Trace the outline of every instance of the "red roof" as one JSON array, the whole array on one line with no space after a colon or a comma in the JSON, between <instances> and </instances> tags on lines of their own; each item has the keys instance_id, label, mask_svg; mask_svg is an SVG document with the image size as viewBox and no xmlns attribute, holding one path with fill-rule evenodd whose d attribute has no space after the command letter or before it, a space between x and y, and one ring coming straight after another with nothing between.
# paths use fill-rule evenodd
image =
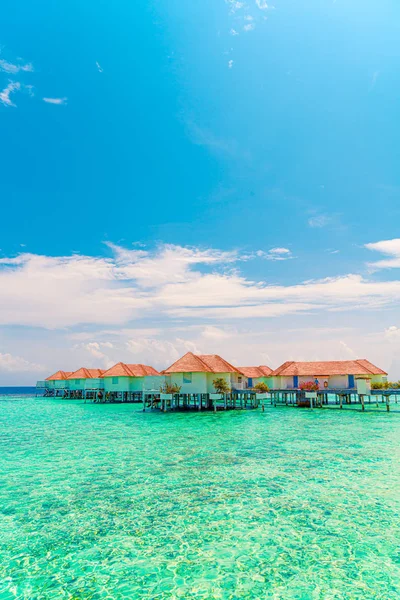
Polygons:
<instances>
[{"instance_id":1,"label":"red roof","mask_svg":"<svg viewBox=\"0 0 400 600\"><path fill-rule=\"evenodd\" d=\"M245 377L252 378L258 378L267 377L271 375L273 371L267 366L260 366L256 367L238 367L238 369Z\"/></svg>"},{"instance_id":2,"label":"red roof","mask_svg":"<svg viewBox=\"0 0 400 600\"><path fill-rule=\"evenodd\" d=\"M68 379L83 379L102 378L104 371L105 370L97 369L93 369L81 368L76 371L70 374L67 378Z\"/></svg>"},{"instance_id":3,"label":"red roof","mask_svg":"<svg viewBox=\"0 0 400 600\"><path fill-rule=\"evenodd\" d=\"M46 377L46 381L55 380L66 380L71 373L72 372L67 372L60 370L53 375L47 378Z\"/></svg>"},{"instance_id":4,"label":"red roof","mask_svg":"<svg viewBox=\"0 0 400 600\"><path fill-rule=\"evenodd\" d=\"M103 377L115 377L119 376L124 377L137 377L150 376L154 375L157 376L161 374L152 367L147 365L139 364L127 364L120 362L112 367L108 370L103 373Z\"/></svg>"},{"instance_id":5,"label":"red roof","mask_svg":"<svg viewBox=\"0 0 400 600\"><path fill-rule=\"evenodd\" d=\"M195 372L225 373L238 372L238 369L233 366L218 355L196 355L191 352L188 352L169 367L162 372L164 374L172 373Z\"/></svg>"},{"instance_id":6,"label":"red roof","mask_svg":"<svg viewBox=\"0 0 400 600\"><path fill-rule=\"evenodd\" d=\"M312 362L301 362L289 361L284 363L271 374L274 376L319 376L342 375L388 375L385 371L375 366L366 359L360 359L360 360L338 361Z\"/></svg>"}]
</instances>

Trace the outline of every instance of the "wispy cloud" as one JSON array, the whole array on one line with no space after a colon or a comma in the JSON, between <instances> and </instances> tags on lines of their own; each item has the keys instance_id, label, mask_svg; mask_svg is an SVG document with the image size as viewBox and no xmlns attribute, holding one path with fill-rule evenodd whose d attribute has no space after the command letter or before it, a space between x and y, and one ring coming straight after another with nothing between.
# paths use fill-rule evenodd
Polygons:
<instances>
[{"instance_id":1,"label":"wispy cloud","mask_svg":"<svg viewBox=\"0 0 400 600\"><path fill-rule=\"evenodd\" d=\"M14 356L9 353L0 353L0 372L14 372L18 373L23 372L43 372L45 369L45 367L36 363L32 363L19 356Z\"/></svg>"},{"instance_id":2,"label":"wispy cloud","mask_svg":"<svg viewBox=\"0 0 400 600\"><path fill-rule=\"evenodd\" d=\"M233 28L231 28L230 33L233 36L238 36L239 34L239 32Z\"/></svg>"},{"instance_id":3,"label":"wispy cloud","mask_svg":"<svg viewBox=\"0 0 400 600\"><path fill-rule=\"evenodd\" d=\"M208 129L203 127L201 127L192 121L188 121L187 124L188 132L192 142L199 145L208 147L210 151L216 154L247 161L251 159L249 152L241 147L235 139L226 139L218 136Z\"/></svg>"},{"instance_id":4,"label":"wispy cloud","mask_svg":"<svg viewBox=\"0 0 400 600\"><path fill-rule=\"evenodd\" d=\"M230 70L233 66L234 62L232 59L228 61L228 67Z\"/></svg>"},{"instance_id":5,"label":"wispy cloud","mask_svg":"<svg viewBox=\"0 0 400 600\"><path fill-rule=\"evenodd\" d=\"M254 23L246 23L248 24L244 25L243 30L248 32L254 30L255 28L255 27Z\"/></svg>"},{"instance_id":6,"label":"wispy cloud","mask_svg":"<svg viewBox=\"0 0 400 600\"><path fill-rule=\"evenodd\" d=\"M277 248L273 248L267 252L264 256L267 260L280 261L291 259L293 258L291 251L289 249L282 247L275 247Z\"/></svg>"},{"instance_id":7,"label":"wispy cloud","mask_svg":"<svg viewBox=\"0 0 400 600\"><path fill-rule=\"evenodd\" d=\"M256 0L256 5L257 5L259 9L263 10L274 9L274 6L270 5L265 1L267 0Z\"/></svg>"},{"instance_id":8,"label":"wispy cloud","mask_svg":"<svg viewBox=\"0 0 400 600\"><path fill-rule=\"evenodd\" d=\"M380 71L375 71L372 75L370 82L369 90L370 92L375 88L378 78L380 74Z\"/></svg>"},{"instance_id":9,"label":"wispy cloud","mask_svg":"<svg viewBox=\"0 0 400 600\"><path fill-rule=\"evenodd\" d=\"M34 70L32 63L20 64L15 64L0 58L0 71L2 71L11 74L16 74L21 71L26 72L33 72Z\"/></svg>"},{"instance_id":10,"label":"wispy cloud","mask_svg":"<svg viewBox=\"0 0 400 600\"><path fill-rule=\"evenodd\" d=\"M96 61L96 66L99 72L101 73L103 72L103 68L100 66L99 62Z\"/></svg>"},{"instance_id":11,"label":"wispy cloud","mask_svg":"<svg viewBox=\"0 0 400 600\"><path fill-rule=\"evenodd\" d=\"M230 7L230 11L233 15L234 14L244 6L244 2L241 2L237 0L225 0L225 1Z\"/></svg>"},{"instance_id":12,"label":"wispy cloud","mask_svg":"<svg viewBox=\"0 0 400 600\"><path fill-rule=\"evenodd\" d=\"M322 214L323 215L320 215L314 216L308 219L308 223L310 227L315 228L322 228L332 223L332 218L331 216Z\"/></svg>"},{"instance_id":13,"label":"wispy cloud","mask_svg":"<svg viewBox=\"0 0 400 600\"><path fill-rule=\"evenodd\" d=\"M68 97L56 98L43 97L43 101L50 104L57 105L66 105L67 103Z\"/></svg>"},{"instance_id":14,"label":"wispy cloud","mask_svg":"<svg viewBox=\"0 0 400 600\"><path fill-rule=\"evenodd\" d=\"M19 82L14 82L10 81L8 85L0 92L0 100L4 105L9 106L16 107L16 104L13 103L10 96L14 93L20 90L21 90L21 83Z\"/></svg>"}]
</instances>

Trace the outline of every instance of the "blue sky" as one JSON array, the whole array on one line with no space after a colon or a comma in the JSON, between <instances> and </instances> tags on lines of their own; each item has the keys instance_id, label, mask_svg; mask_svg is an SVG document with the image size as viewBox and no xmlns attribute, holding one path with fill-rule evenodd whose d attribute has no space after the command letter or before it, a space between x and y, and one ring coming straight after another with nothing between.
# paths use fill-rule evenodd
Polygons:
<instances>
[{"instance_id":1,"label":"blue sky","mask_svg":"<svg viewBox=\"0 0 400 600\"><path fill-rule=\"evenodd\" d=\"M0 250L0 384L29 383L57 369L107 365L120 360L165 366L188 349L220 353L233 362L277 366L286 359L370 358L400 378L400 329L399 306L400 267L399 74L400 5L393 1L372 2L265 0L184 2L176 0L101 3L7 2L3 4L0 28L0 113L2 140L0 147L2 212Z\"/></svg>"}]
</instances>

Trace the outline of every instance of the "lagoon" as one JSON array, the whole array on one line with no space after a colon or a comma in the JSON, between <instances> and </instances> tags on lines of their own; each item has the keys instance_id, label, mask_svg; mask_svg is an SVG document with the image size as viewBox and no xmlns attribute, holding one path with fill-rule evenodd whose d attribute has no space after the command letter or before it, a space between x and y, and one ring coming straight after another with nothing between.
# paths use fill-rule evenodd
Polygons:
<instances>
[{"instance_id":1,"label":"lagoon","mask_svg":"<svg viewBox=\"0 0 400 600\"><path fill-rule=\"evenodd\" d=\"M0 599L19 598L47 600L57 598L90 599L157 598L286 599L398 599L400 595L400 413L370 413L272 408L262 411L207 413L142 413L140 405L100 405L54 399L0 396Z\"/></svg>"}]
</instances>

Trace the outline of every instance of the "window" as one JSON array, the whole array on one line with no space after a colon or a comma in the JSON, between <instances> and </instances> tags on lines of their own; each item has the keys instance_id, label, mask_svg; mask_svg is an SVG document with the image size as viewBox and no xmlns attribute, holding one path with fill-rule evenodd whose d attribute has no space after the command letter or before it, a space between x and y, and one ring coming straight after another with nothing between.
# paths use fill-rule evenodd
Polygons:
<instances>
[{"instance_id":1,"label":"window","mask_svg":"<svg viewBox=\"0 0 400 600\"><path fill-rule=\"evenodd\" d=\"M112 384L118 384L118 382L119 378L117 377L112 377Z\"/></svg>"},{"instance_id":2,"label":"window","mask_svg":"<svg viewBox=\"0 0 400 600\"><path fill-rule=\"evenodd\" d=\"M75 379L75 384L78 385L79 385L81 380L79 379Z\"/></svg>"},{"instance_id":3,"label":"window","mask_svg":"<svg viewBox=\"0 0 400 600\"><path fill-rule=\"evenodd\" d=\"M183 382L184 384L188 384L192 383L192 374L191 372L189 373L183 373Z\"/></svg>"}]
</instances>

